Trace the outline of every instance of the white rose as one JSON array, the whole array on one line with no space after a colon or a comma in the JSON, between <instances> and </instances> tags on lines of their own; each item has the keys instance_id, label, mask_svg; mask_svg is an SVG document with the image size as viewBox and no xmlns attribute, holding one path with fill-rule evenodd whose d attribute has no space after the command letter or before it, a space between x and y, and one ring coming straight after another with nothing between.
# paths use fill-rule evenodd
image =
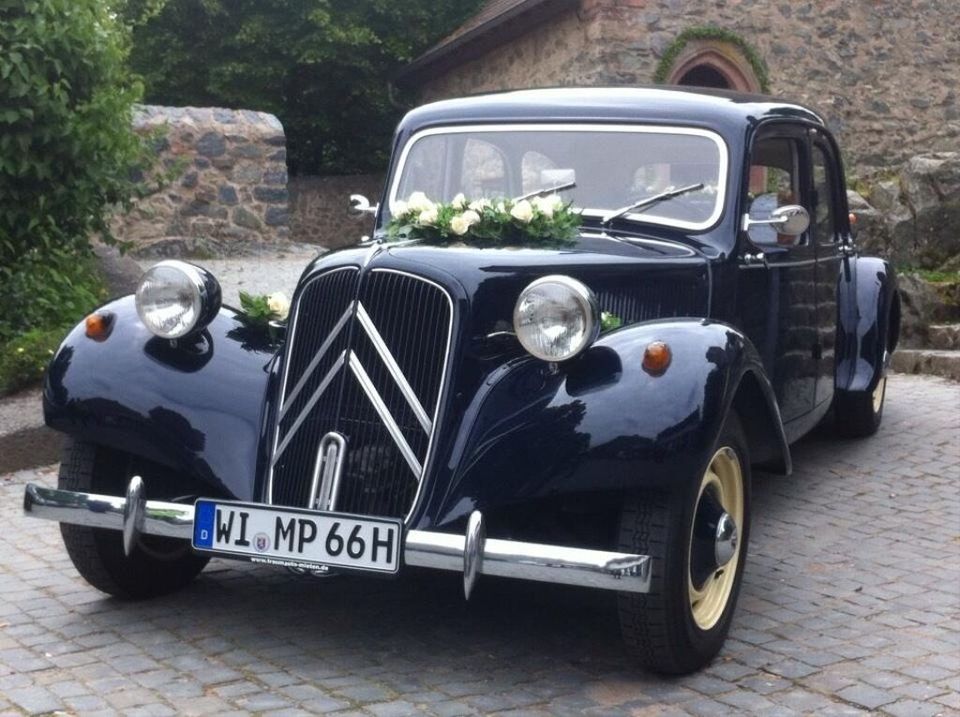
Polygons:
<instances>
[{"instance_id":1,"label":"white rose","mask_svg":"<svg viewBox=\"0 0 960 717\"><path fill-rule=\"evenodd\" d=\"M522 200L514 205L510 211L511 216L521 222L526 223L530 222L533 217L533 207L528 200Z\"/></svg>"},{"instance_id":2,"label":"white rose","mask_svg":"<svg viewBox=\"0 0 960 717\"><path fill-rule=\"evenodd\" d=\"M463 209L467 204L465 195L462 193L458 193L453 199L451 203L452 206L457 209Z\"/></svg>"},{"instance_id":3,"label":"white rose","mask_svg":"<svg viewBox=\"0 0 960 717\"><path fill-rule=\"evenodd\" d=\"M463 213L455 216L450 220L450 228L453 233L459 236L464 235L468 230L470 226L470 223Z\"/></svg>"},{"instance_id":4,"label":"white rose","mask_svg":"<svg viewBox=\"0 0 960 717\"><path fill-rule=\"evenodd\" d=\"M408 203L402 200L397 200L393 202L392 208L392 212L395 217L400 217L406 214L409 210Z\"/></svg>"},{"instance_id":5,"label":"white rose","mask_svg":"<svg viewBox=\"0 0 960 717\"><path fill-rule=\"evenodd\" d=\"M279 321L283 321L287 319L290 308L290 302L286 295L282 292L276 292L268 296L267 304L269 309Z\"/></svg>"},{"instance_id":6,"label":"white rose","mask_svg":"<svg viewBox=\"0 0 960 717\"><path fill-rule=\"evenodd\" d=\"M542 197L535 197L531 202L534 208L535 208L546 217L552 217L554 212L554 205L548 198Z\"/></svg>"},{"instance_id":7,"label":"white rose","mask_svg":"<svg viewBox=\"0 0 960 717\"><path fill-rule=\"evenodd\" d=\"M491 207L491 202L487 199L478 199L480 200L475 200L468 205L469 209L477 213L481 213L487 208Z\"/></svg>"},{"instance_id":8,"label":"white rose","mask_svg":"<svg viewBox=\"0 0 960 717\"><path fill-rule=\"evenodd\" d=\"M418 224L425 226L431 226L435 224L438 218L438 212L436 207L431 205L430 207L425 209L418 214Z\"/></svg>"},{"instance_id":9,"label":"white rose","mask_svg":"<svg viewBox=\"0 0 960 717\"><path fill-rule=\"evenodd\" d=\"M422 192L418 191L411 194L407 201L408 211L421 212L434 208L434 203Z\"/></svg>"},{"instance_id":10,"label":"white rose","mask_svg":"<svg viewBox=\"0 0 960 717\"><path fill-rule=\"evenodd\" d=\"M563 206L564 202L562 198L557 194L552 194L547 197L547 200L552 207L554 211L558 210Z\"/></svg>"},{"instance_id":11,"label":"white rose","mask_svg":"<svg viewBox=\"0 0 960 717\"><path fill-rule=\"evenodd\" d=\"M506 205L504 201L499 201L494 207L497 212L502 214L506 212Z\"/></svg>"},{"instance_id":12,"label":"white rose","mask_svg":"<svg viewBox=\"0 0 960 717\"><path fill-rule=\"evenodd\" d=\"M474 210L469 209L460 216L464 217L470 226L479 222L481 219L480 215Z\"/></svg>"}]
</instances>

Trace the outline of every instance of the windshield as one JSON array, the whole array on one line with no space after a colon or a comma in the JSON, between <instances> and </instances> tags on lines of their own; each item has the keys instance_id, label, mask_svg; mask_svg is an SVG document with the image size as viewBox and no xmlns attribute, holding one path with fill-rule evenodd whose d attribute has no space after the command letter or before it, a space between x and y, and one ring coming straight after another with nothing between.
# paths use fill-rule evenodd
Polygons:
<instances>
[{"instance_id":1,"label":"windshield","mask_svg":"<svg viewBox=\"0 0 960 717\"><path fill-rule=\"evenodd\" d=\"M624 215L624 219L697 230L711 227L721 215L727 167L727 147L717 135L709 131L675 127L591 125L488 125L441 128L422 131L406 142L390 187L390 203L407 199L415 192L424 192L430 200L448 202L461 193L470 201L481 198L509 198L572 182L576 185L561 192L564 199L589 216L601 217L657 193L701 183L703 187Z\"/></svg>"}]
</instances>

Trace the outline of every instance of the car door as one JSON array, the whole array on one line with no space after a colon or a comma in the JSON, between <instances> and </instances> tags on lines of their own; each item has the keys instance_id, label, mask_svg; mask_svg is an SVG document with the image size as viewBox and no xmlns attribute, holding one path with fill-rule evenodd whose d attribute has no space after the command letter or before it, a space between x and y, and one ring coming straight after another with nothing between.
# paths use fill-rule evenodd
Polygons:
<instances>
[{"instance_id":1,"label":"car door","mask_svg":"<svg viewBox=\"0 0 960 717\"><path fill-rule=\"evenodd\" d=\"M809 230L798 237L781 236L773 226L753 226L741 232L737 298L737 312L743 328L759 352L772 383L784 422L788 422L813 410L818 366L816 348L819 326L817 313L816 250ZM779 206L799 204L810 210L812 195L810 177L809 145L806 128L790 125L778 125L758 133L751 147L749 180L743 205L752 219L765 219Z\"/></svg>"},{"instance_id":2,"label":"car door","mask_svg":"<svg viewBox=\"0 0 960 717\"><path fill-rule=\"evenodd\" d=\"M812 180L813 184L811 226L817 259L816 275L818 332L816 350L818 357L815 404L819 405L832 399L834 387L838 283L842 269L842 237L846 226L844 220L845 205L838 161L833 145L822 132L814 130L811 135Z\"/></svg>"}]
</instances>

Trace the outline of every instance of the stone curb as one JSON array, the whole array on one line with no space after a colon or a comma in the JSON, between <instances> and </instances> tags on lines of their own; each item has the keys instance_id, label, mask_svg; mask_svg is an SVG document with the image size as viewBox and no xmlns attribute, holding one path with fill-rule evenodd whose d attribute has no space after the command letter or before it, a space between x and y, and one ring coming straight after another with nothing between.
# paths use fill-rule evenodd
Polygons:
<instances>
[{"instance_id":1,"label":"stone curb","mask_svg":"<svg viewBox=\"0 0 960 717\"><path fill-rule=\"evenodd\" d=\"M893 354L891 366L893 370L901 373L931 375L947 378L956 381L960 381L960 351L954 350L908 349L898 349Z\"/></svg>"}]
</instances>

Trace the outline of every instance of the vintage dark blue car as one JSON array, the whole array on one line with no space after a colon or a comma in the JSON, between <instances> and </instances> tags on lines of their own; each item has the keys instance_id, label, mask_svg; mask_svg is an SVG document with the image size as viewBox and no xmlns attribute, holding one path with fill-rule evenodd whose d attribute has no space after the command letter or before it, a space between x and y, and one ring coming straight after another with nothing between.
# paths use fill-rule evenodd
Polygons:
<instances>
[{"instance_id":1,"label":"vintage dark blue car","mask_svg":"<svg viewBox=\"0 0 960 717\"><path fill-rule=\"evenodd\" d=\"M68 336L49 366L44 392L46 422L69 436L57 489L27 486L26 513L60 521L68 554L83 577L105 593L139 599L181 588L200 572L211 556L246 559L318 575L348 571L392 575L414 566L461 572L467 598L483 574L617 591L623 638L643 666L669 674L696 670L718 654L730 626L748 551L752 469L790 474L790 446L833 411L837 431L857 437L875 433L882 416L887 367L898 340L900 307L894 272L884 260L860 256L854 244L839 149L817 112L772 98L716 92L627 88L518 91L431 104L409 112L397 129L386 187L378 207L357 201L377 217L371 240L324 255L306 267L293 298L289 324L270 333L221 303L219 284L207 271L186 262L164 261L145 274L137 294L110 302ZM580 214L577 235L568 244L436 242L387 236L389 221L422 200L518 204L554 193Z\"/></svg>"}]
</instances>

